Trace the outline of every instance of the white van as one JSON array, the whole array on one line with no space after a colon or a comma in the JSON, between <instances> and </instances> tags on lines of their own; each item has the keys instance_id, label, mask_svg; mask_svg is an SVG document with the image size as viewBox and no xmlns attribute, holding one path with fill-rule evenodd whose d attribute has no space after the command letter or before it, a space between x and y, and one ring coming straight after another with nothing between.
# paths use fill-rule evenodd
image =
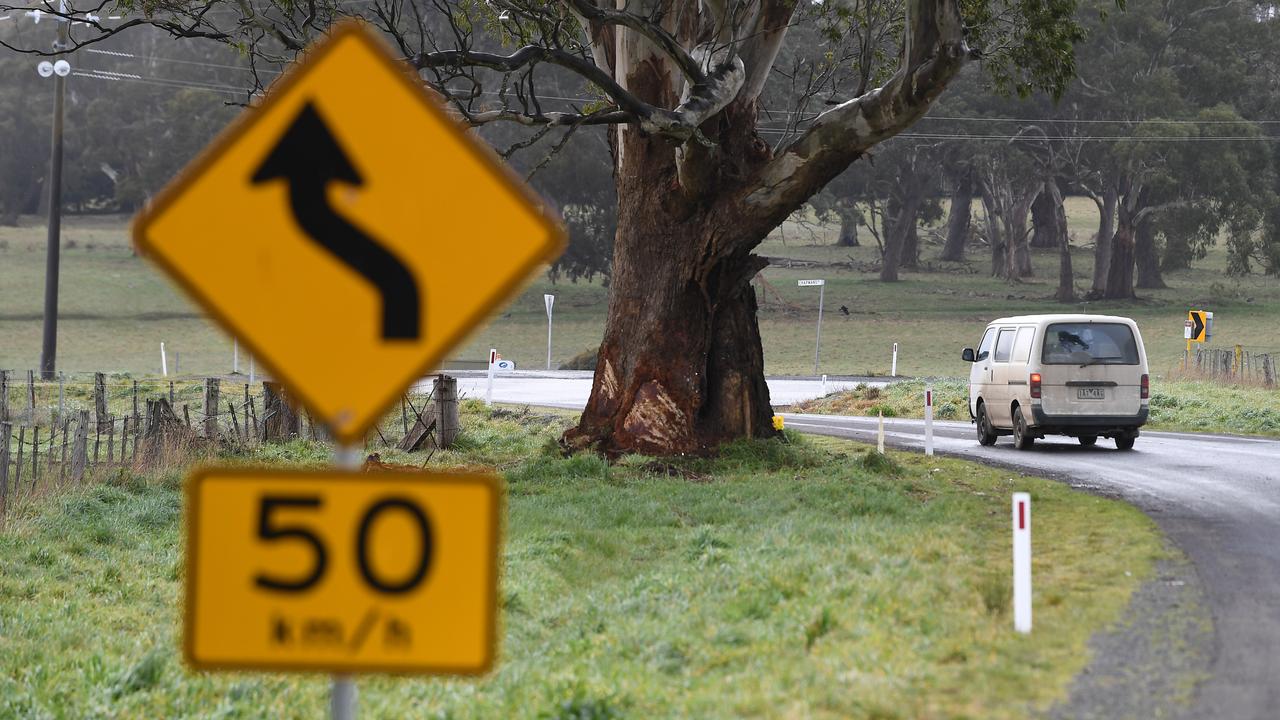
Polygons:
<instances>
[{"instance_id":1,"label":"white van","mask_svg":"<svg viewBox=\"0 0 1280 720\"><path fill-rule=\"evenodd\" d=\"M1139 329L1132 319L1114 316L1062 314L1022 316L998 319L988 325L977 349L965 348L961 357L971 363L969 407L981 445L993 445L999 435L1012 435L1017 449L1029 449L1036 439L1052 433L1076 437L1082 445L1093 446L1099 437L1113 438L1119 450L1131 449L1149 413L1149 378L1147 360Z\"/></svg>"}]
</instances>

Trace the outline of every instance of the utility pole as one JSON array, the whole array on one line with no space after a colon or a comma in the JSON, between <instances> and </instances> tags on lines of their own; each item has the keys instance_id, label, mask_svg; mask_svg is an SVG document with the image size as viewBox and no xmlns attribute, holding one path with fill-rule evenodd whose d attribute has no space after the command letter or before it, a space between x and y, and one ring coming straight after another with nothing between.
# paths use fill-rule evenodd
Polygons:
<instances>
[{"instance_id":1,"label":"utility pole","mask_svg":"<svg viewBox=\"0 0 1280 720\"><path fill-rule=\"evenodd\" d=\"M43 338L41 360L41 378L50 381L55 378L57 336L58 290L60 267L60 233L62 185L64 101L66 78L71 69L65 60L55 64L54 81L54 104L48 184L48 223L44 309ZM70 17L57 17L58 33L53 47L58 54L69 49ZM66 5L64 0L60 3L59 12L66 15Z\"/></svg>"}]
</instances>

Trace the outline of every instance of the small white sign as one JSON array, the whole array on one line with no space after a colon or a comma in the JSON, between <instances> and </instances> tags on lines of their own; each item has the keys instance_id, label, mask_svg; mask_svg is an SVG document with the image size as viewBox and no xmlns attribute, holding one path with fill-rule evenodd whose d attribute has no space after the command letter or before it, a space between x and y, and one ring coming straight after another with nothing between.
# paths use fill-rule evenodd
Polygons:
<instances>
[{"instance_id":1,"label":"small white sign","mask_svg":"<svg viewBox=\"0 0 1280 720\"><path fill-rule=\"evenodd\" d=\"M548 317L552 316L552 313L555 297L553 294L544 294L544 301Z\"/></svg>"},{"instance_id":2,"label":"small white sign","mask_svg":"<svg viewBox=\"0 0 1280 720\"><path fill-rule=\"evenodd\" d=\"M1184 339L1191 339L1193 331L1193 322L1189 320L1184 322Z\"/></svg>"},{"instance_id":3,"label":"small white sign","mask_svg":"<svg viewBox=\"0 0 1280 720\"><path fill-rule=\"evenodd\" d=\"M494 363L495 370L502 371L511 371L516 369L516 365L514 361L505 359L500 359Z\"/></svg>"},{"instance_id":4,"label":"small white sign","mask_svg":"<svg viewBox=\"0 0 1280 720\"><path fill-rule=\"evenodd\" d=\"M808 287L821 286L825 285L825 279L811 279L809 280L798 280L798 287Z\"/></svg>"}]
</instances>

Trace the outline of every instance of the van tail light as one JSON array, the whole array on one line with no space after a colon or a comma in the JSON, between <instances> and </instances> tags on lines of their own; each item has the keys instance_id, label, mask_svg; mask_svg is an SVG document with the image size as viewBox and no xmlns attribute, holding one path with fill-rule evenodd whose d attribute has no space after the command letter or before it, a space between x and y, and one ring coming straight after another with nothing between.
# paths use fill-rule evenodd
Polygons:
<instances>
[{"instance_id":1,"label":"van tail light","mask_svg":"<svg viewBox=\"0 0 1280 720\"><path fill-rule=\"evenodd\" d=\"M1031 373L1029 379L1030 397L1034 399L1038 399L1042 397L1042 378L1040 373Z\"/></svg>"},{"instance_id":2,"label":"van tail light","mask_svg":"<svg viewBox=\"0 0 1280 720\"><path fill-rule=\"evenodd\" d=\"M1150 395L1150 381L1148 373L1141 376L1140 387L1140 399L1149 399Z\"/></svg>"}]
</instances>

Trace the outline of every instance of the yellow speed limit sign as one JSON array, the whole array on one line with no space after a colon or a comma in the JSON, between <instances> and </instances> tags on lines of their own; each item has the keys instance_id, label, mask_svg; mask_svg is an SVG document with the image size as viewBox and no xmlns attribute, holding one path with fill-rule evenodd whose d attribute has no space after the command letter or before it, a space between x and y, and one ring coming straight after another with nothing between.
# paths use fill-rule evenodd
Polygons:
<instances>
[{"instance_id":1,"label":"yellow speed limit sign","mask_svg":"<svg viewBox=\"0 0 1280 720\"><path fill-rule=\"evenodd\" d=\"M213 469L195 473L187 484L187 589L184 646L187 660L194 668L366 672L482 674L491 668L495 654L499 484L493 476L459 473L286 472L248 469Z\"/></svg>"}]
</instances>

